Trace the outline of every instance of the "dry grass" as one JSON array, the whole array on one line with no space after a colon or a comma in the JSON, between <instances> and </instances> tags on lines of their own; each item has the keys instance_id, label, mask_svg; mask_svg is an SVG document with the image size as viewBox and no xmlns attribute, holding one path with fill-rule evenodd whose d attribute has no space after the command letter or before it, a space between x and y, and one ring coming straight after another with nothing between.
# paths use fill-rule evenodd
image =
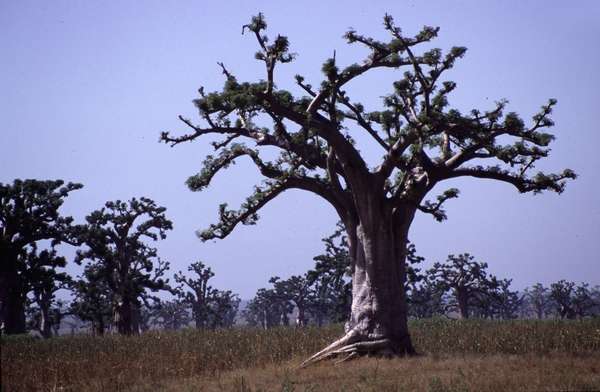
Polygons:
<instances>
[{"instance_id":1,"label":"dry grass","mask_svg":"<svg viewBox=\"0 0 600 392\"><path fill-rule=\"evenodd\" d=\"M415 358L391 360L364 359L338 366L325 364L301 371L292 370L299 361L341 334L341 326L302 329L280 328L264 331L248 329L209 331L152 332L139 337L110 336L99 338L85 336L60 338L43 341L22 338L2 340L2 391L57 390L67 391L168 390L302 391L369 390L600 390L600 320L560 322L556 321L470 321L426 320L411 323L411 329L416 348L425 355Z\"/></svg>"},{"instance_id":2,"label":"dry grass","mask_svg":"<svg viewBox=\"0 0 600 392\"><path fill-rule=\"evenodd\" d=\"M171 380L138 386L131 390L138 391L160 390L167 391L281 391L294 392L313 391L429 391L433 392L450 391L589 391L600 390L600 355L587 355L583 357L555 354L541 357L529 354L525 355L478 355L434 357L428 356L413 358L388 360L364 359L338 365L329 363L302 370L295 370L296 361L277 366L271 365L261 369L234 370L212 377L201 377L179 380Z\"/></svg>"}]
</instances>

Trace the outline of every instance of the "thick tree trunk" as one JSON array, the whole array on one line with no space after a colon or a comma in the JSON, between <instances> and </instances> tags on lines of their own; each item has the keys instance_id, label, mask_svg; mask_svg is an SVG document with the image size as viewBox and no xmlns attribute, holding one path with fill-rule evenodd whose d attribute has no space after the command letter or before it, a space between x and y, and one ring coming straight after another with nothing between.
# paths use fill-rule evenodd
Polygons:
<instances>
[{"instance_id":1,"label":"thick tree trunk","mask_svg":"<svg viewBox=\"0 0 600 392\"><path fill-rule=\"evenodd\" d=\"M373 193L367 193L354 202L360 207L356 215L348 216L344 221L348 236L350 254L353 262L352 301L350 318L345 327L346 335L302 363L302 367L321 360L337 356L346 356L341 360L348 360L360 355L393 356L411 355L415 353L408 329L408 311L405 291L407 242L408 232L416 210L413 206L393 207L388 204L386 199Z\"/></svg>"},{"instance_id":2,"label":"thick tree trunk","mask_svg":"<svg viewBox=\"0 0 600 392\"><path fill-rule=\"evenodd\" d=\"M404 285L406 277L406 268L405 264L407 235L383 220L376 220L370 225L361 224L356 229L356 235L348 237L355 239L356 243L353 247L354 265L354 271L352 285L352 302L350 319L346 325L346 331L358 335L360 340L377 341L385 339L389 341L383 352L387 354L396 355L411 354L415 352L410 337L407 324L407 306Z\"/></svg>"},{"instance_id":3,"label":"thick tree trunk","mask_svg":"<svg viewBox=\"0 0 600 392\"><path fill-rule=\"evenodd\" d=\"M7 299L3 299L3 329L5 334L21 334L26 333L25 302L22 293L20 293L18 288L16 288L12 285L14 287L9 287Z\"/></svg>"},{"instance_id":4,"label":"thick tree trunk","mask_svg":"<svg viewBox=\"0 0 600 392\"><path fill-rule=\"evenodd\" d=\"M25 299L22 286L18 274L13 277L8 276L2 283L3 286L1 299L2 303L2 325L3 333L8 334L21 334L26 332Z\"/></svg>"},{"instance_id":5,"label":"thick tree trunk","mask_svg":"<svg viewBox=\"0 0 600 392\"><path fill-rule=\"evenodd\" d=\"M26 332L25 303L25 295L22 281L17 270L17 255L13 252L3 248L0 251L0 325L4 334L21 334Z\"/></svg>"}]
</instances>

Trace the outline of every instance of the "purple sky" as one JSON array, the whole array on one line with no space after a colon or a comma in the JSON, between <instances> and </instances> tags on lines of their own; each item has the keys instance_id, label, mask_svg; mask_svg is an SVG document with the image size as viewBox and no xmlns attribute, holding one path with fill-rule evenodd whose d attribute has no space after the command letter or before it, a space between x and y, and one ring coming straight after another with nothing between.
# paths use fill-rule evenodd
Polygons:
<instances>
[{"instance_id":1,"label":"purple sky","mask_svg":"<svg viewBox=\"0 0 600 392\"><path fill-rule=\"evenodd\" d=\"M442 27L434 46L447 49L454 44L470 48L449 76L459 85L450 102L459 109L490 108L495 100L509 98L510 107L528 120L549 97L557 98L552 156L537 167L553 172L572 167L581 177L568 185L565 194L521 195L508 185L479 180L448 182L461 189L461 198L447 202L448 221L440 224L427 215L417 216L410 236L428 264L445 260L447 253L469 252L489 263L492 274L514 278L515 288L564 279L600 284L600 131L595 120L600 105L600 2L594 1L431 1L347 2L341 11L337 2L147 1L0 1L0 119L0 182L12 182L13 178L61 179L83 183L85 188L70 195L62 210L82 222L85 215L108 200L147 196L164 205L176 228L158 246L160 254L172 263L172 272L186 269L188 264L200 258L216 271L215 286L234 290L247 299L273 275L284 277L306 271L313 264L312 257L323 250L320 239L332 231L337 220L332 209L318 198L301 192L286 193L263 210L258 226L240 227L226 240L202 244L193 232L215 221L220 202L239 205L260 177L243 160L218 177L207 191L192 194L184 185L185 178L197 171L205 155L213 148L203 141L172 149L157 142L161 130L184 131L176 116L180 114L198 120L191 102L201 84L209 91L220 89L223 80L216 62L222 60L239 79L253 81L264 77L263 67L252 58L257 46L251 36L240 36L241 26L259 11L265 12L271 37L280 32L289 37L298 60L281 68L276 78L280 87L292 87L294 74L300 73L316 86L321 79L320 64L336 50L339 64L361 61L365 53L345 44L341 36L350 26L367 35L385 38L381 18L388 11L408 35L426 24ZM376 109L379 97L390 91L394 75L388 71L352 85L353 97Z\"/></svg>"}]
</instances>

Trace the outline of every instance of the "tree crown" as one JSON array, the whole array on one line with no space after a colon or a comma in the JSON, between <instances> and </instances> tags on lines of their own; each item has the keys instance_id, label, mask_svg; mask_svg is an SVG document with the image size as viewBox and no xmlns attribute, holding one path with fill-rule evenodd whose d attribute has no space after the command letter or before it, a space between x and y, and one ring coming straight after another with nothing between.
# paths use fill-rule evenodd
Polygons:
<instances>
[{"instance_id":1,"label":"tree crown","mask_svg":"<svg viewBox=\"0 0 600 392\"><path fill-rule=\"evenodd\" d=\"M376 40L350 29L344 36L348 43L365 47L369 53L362 62L343 67L337 63L335 55L324 62L322 69L324 78L318 87L311 85L299 74L295 82L304 95L296 97L292 92L276 88L275 65L292 62L288 39L280 35L270 44L265 32L268 24L260 13L242 30L251 32L260 46L255 58L265 64L267 77L256 82L241 82L220 62L225 81L223 91L207 93L200 87L200 98L193 100L204 124L196 125L189 119L179 117L192 131L179 137L163 132L160 139L173 146L209 135L221 135L223 140L212 143L217 155L206 157L201 171L187 180L190 190L198 191L208 186L216 173L226 168L240 157L248 157L266 179L238 210L231 210L223 203L219 210L220 221L198 235L204 240L226 237L238 223L251 224L256 222L258 210L287 189L301 189L317 194L332 204L342 219L357 219L361 213L360 205L365 194L378 195L390 212L402 206L412 206L441 220L447 218L441 204L458 196L458 189L450 188L432 201L424 201L425 196L436 184L452 178L467 177L497 180L511 184L520 192L563 191L566 180L576 178L575 173L569 169L557 174L531 173L537 161L547 156L553 135L544 131L554 125L550 116L556 100L550 99L533 118L529 126L514 112L506 112L507 100L501 100L487 110L474 109L465 114L449 106L448 97L457 84L442 76L467 52L465 47L453 47L445 53L439 49L420 49L438 35L439 28L426 26L414 36L406 35L388 14L384 18L384 27L391 37L386 41ZM384 97L381 110L367 111L364 105L348 96L347 86L355 79L380 69L405 70L392 85L392 92ZM365 136L373 139L381 149L382 158L379 165L369 168L354 141ZM261 157L262 147L274 147L280 151L279 158L269 162Z\"/></svg>"}]
</instances>

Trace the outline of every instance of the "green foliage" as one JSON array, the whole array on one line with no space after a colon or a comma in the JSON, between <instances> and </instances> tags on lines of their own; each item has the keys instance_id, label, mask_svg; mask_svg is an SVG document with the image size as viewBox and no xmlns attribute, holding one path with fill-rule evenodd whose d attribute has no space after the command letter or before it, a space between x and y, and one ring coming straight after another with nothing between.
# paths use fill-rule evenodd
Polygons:
<instances>
[{"instance_id":1,"label":"green foliage","mask_svg":"<svg viewBox=\"0 0 600 392\"><path fill-rule=\"evenodd\" d=\"M64 241L72 240L69 235L72 221L72 217L62 217L58 211L69 193L82 188L82 184L70 183L65 184L63 180L47 181L42 181L30 179L26 180L15 179L12 185L0 183L0 219L2 231L2 248L7 247L21 249L25 246L41 240L53 240L55 244Z\"/></svg>"},{"instance_id":2,"label":"green foliage","mask_svg":"<svg viewBox=\"0 0 600 392\"><path fill-rule=\"evenodd\" d=\"M180 118L193 131L177 138L163 132L161 140L172 145L195 140L205 135L222 135L224 140L211 143L219 154L207 157L199 174L190 177L187 183L191 190L203 190L215 175L243 156L248 156L267 181L236 211L220 206L219 222L198 233L203 240L226 237L237 224L254 224L258 218L257 211L287 189L300 189L320 195L333 206L344 221L360 215L357 193L376 190L384 195L380 201L401 208L417 208L441 221L447 218L442 203L458 196L458 190L450 189L430 202L424 198L439 182L458 177L489 179L510 183L520 192L563 191L567 180L577 178L569 168L559 173L539 173L531 175L537 161L548 156L554 136L544 130L554 125L550 116L557 100L551 99L534 115L529 126L516 112L505 112L509 101L501 100L487 110L472 109L467 115L450 107L449 96L457 84L443 77L467 51L465 47L455 46L446 51L425 45L437 37L439 27L424 26L415 36L406 35L388 14L384 18L384 27L390 36L388 40L378 40L350 30L344 36L347 42L365 47L369 53L363 61L344 66L339 65L334 55L322 64L323 81L318 85L306 83L304 76L296 75L294 79L305 95L296 97L289 91L278 89L275 82L275 66L293 61L288 38L280 35L270 44L265 32L267 24L263 15L258 14L241 30L251 32L260 47L255 58L265 64L266 78L253 82L240 82L224 65L220 64L226 79L222 91L205 94L203 87L194 103L199 109L202 125L195 125L189 120ZM344 88L347 84L365 74L388 68L397 70L400 76L392 83L393 91L384 97L380 110L367 111L361 102L353 101ZM380 146L383 157L380 165L370 169L357 147L356 141L364 137L371 138ZM268 163L258 157L263 146L280 150L280 159ZM245 139L255 144L232 143L237 139ZM506 146L500 143L512 139Z\"/></svg>"}]
</instances>

